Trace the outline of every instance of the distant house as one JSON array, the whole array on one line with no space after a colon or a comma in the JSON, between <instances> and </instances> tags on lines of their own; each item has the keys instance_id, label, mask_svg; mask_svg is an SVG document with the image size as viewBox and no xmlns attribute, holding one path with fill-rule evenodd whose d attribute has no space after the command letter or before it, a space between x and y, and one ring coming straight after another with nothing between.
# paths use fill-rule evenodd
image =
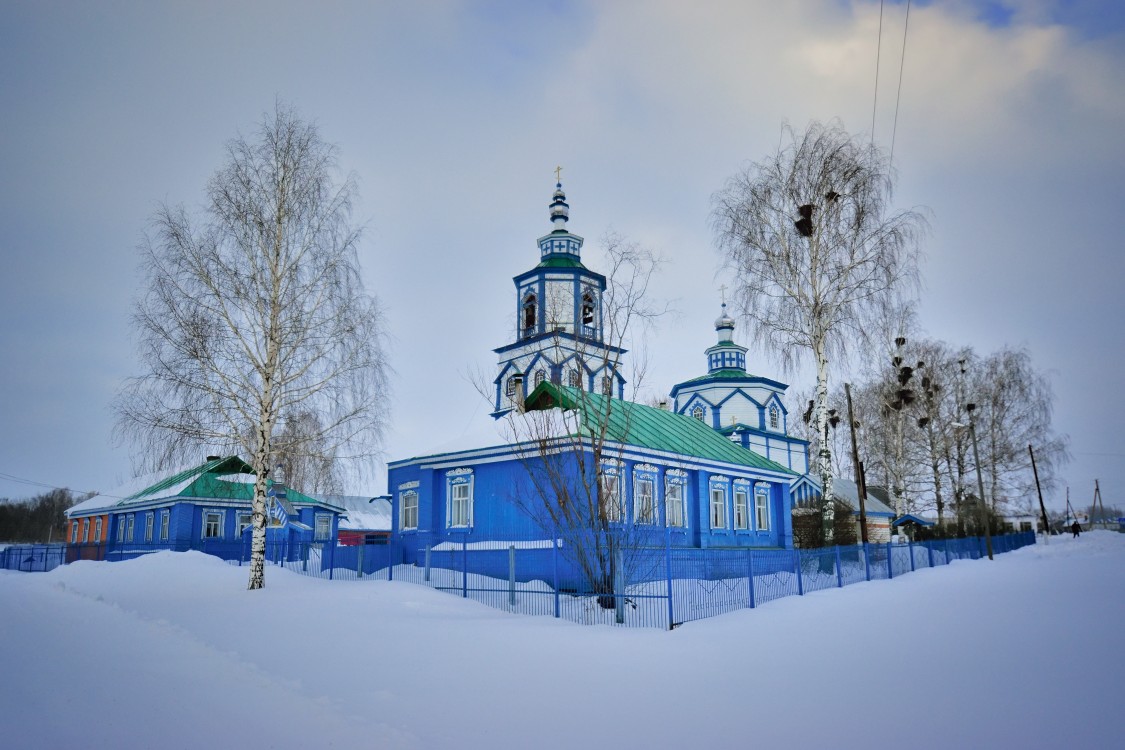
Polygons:
<instances>
[{"instance_id":1,"label":"distant house","mask_svg":"<svg viewBox=\"0 0 1125 750\"><path fill-rule=\"evenodd\" d=\"M864 504L868 533L868 541L875 543L888 543L891 539L891 524L895 517L889 495L885 489L878 487L868 487L866 500ZM792 486L794 512L809 511L817 508L822 494L820 482L810 474L804 474ZM857 526L856 539L862 539L859 529L859 500L857 486L854 482L838 477L833 477L833 496L849 507L854 515Z\"/></svg>"},{"instance_id":2,"label":"distant house","mask_svg":"<svg viewBox=\"0 0 1125 750\"><path fill-rule=\"evenodd\" d=\"M343 508L346 515L342 516L339 522L338 542L342 545L349 546L368 544L388 544L391 534L393 521L390 496L359 496L329 495L316 497L335 506Z\"/></svg>"},{"instance_id":3,"label":"distant house","mask_svg":"<svg viewBox=\"0 0 1125 750\"><path fill-rule=\"evenodd\" d=\"M141 489L125 488L114 493L95 496L68 509L68 543L74 549L70 559L130 556L160 549L201 550L232 560L248 554L255 475L251 466L238 457L211 457L203 464L157 480L141 480ZM317 499L267 480L271 497L267 541L274 543L324 542L334 544L343 508L325 500Z\"/></svg>"}]
</instances>

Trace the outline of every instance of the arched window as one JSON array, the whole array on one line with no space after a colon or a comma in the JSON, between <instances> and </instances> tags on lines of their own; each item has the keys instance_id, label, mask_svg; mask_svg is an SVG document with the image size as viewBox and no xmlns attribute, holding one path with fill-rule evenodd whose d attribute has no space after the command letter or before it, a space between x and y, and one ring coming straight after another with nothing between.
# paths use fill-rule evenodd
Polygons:
<instances>
[{"instance_id":1,"label":"arched window","mask_svg":"<svg viewBox=\"0 0 1125 750\"><path fill-rule=\"evenodd\" d=\"M780 421L779 410L776 404L772 404L769 409L769 425L771 429L779 429Z\"/></svg>"},{"instance_id":2,"label":"arched window","mask_svg":"<svg viewBox=\"0 0 1125 750\"><path fill-rule=\"evenodd\" d=\"M581 388L582 384L581 376L579 370L576 368L571 368L568 374L568 384L570 387Z\"/></svg>"},{"instance_id":3,"label":"arched window","mask_svg":"<svg viewBox=\"0 0 1125 750\"><path fill-rule=\"evenodd\" d=\"M604 376L602 379L602 393L606 396L612 397L613 393L613 378L610 376Z\"/></svg>"},{"instance_id":4,"label":"arched window","mask_svg":"<svg viewBox=\"0 0 1125 750\"><path fill-rule=\"evenodd\" d=\"M535 373L534 378L534 383L536 387L543 383L545 379L545 373L542 369L538 369Z\"/></svg>"},{"instance_id":5,"label":"arched window","mask_svg":"<svg viewBox=\"0 0 1125 750\"><path fill-rule=\"evenodd\" d=\"M535 293L529 293L524 299L522 310L522 330L523 336L531 336L536 332L537 300Z\"/></svg>"},{"instance_id":6,"label":"arched window","mask_svg":"<svg viewBox=\"0 0 1125 750\"><path fill-rule=\"evenodd\" d=\"M592 292L588 290L582 294L581 317L583 326L593 326L595 317L595 305L594 296Z\"/></svg>"},{"instance_id":7,"label":"arched window","mask_svg":"<svg viewBox=\"0 0 1125 750\"><path fill-rule=\"evenodd\" d=\"M704 421L705 414L704 410L702 406L697 405L693 409L691 414L693 418L700 421Z\"/></svg>"}]
</instances>

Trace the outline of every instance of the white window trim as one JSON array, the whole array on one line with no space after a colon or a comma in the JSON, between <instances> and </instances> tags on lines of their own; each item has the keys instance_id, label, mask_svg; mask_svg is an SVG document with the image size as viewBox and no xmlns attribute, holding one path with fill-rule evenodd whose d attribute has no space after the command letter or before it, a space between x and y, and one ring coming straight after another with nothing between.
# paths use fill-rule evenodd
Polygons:
<instances>
[{"instance_id":1,"label":"white window trim","mask_svg":"<svg viewBox=\"0 0 1125 750\"><path fill-rule=\"evenodd\" d=\"M102 518L100 516L95 519L95 524L94 541L96 542L100 541L101 536L102 532L103 524Z\"/></svg>"},{"instance_id":2,"label":"white window trim","mask_svg":"<svg viewBox=\"0 0 1125 750\"><path fill-rule=\"evenodd\" d=\"M166 541L169 539L170 527L170 511L164 509L161 514L160 541Z\"/></svg>"},{"instance_id":3,"label":"white window trim","mask_svg":"<svg viewBox=\"0 0 1125 750\"><path fill-rule=\"evenodd\" d=\"M126 517L126 529L125 540L128 544L134 542L135 519L134 514L128 514Z\"/></svg>"},{"instance_id":4,"label":"white window trim","mask_svg":"<svg viewBox=\"0 0 1125 750\"><path fill-rule=\"evenodd\" d=\"M236 536L240 540L246 528L252 527L253 523L253 511L238 511L236 515ZM242 519L246 519L245 523Z\"/></svg>"},{"instance_id":5,"label":"white window trim","mask_svg":"<svg viewBox=\"0 0 1125 750\"><path fill-rule=\"evenodd\" d=\"M645 525L655 525L659 519L656 488L656 477L647 473L634 476L633 488L634 504L633 510L635 523ZM641 503L642 494L641 489L642 485L648 485L648 514L642 518L641 511L643 507Z\"/></svg>"},{"instance_id":6,"label":"white window trim","mask_svg":"<svg viewBox=\"0 0 1125 750\"><path fill-rule=\"evenodd\" d=\"M728 528L726 524L726 518L727 490L725 485L709 483L709 512L708 516L711 529L724 530ZM720 509L722 514L721 518L717 518L716 508Z\"/></svg>"},{"instance_id":7,"label":"white window trim","mask_svg":"<svg viewBox=\"0 0 1125 750\"><path fill-rule=\"evenodd\" d=\"M316 513L314 517L314 541L330 541L332 533L332 515L329 513ZM324 529L322 534L322 525L327 525Z\"/></svg>"},{"instance_id":8,"label":"white window trim","mask_svg":"<svg viewBox=\"0 0 1125 750\"><path fill-rule=\"evenodd\" d=\"M755 486L754 499L754 512L755 528L759 531L770 531L772 526L772 522L769 499L770 495L769 486L760 484ZM762 516L764 512L764 525L762 522Z\"/></svg>"},{"instance_id":9,"label":"white window trim","mask_svg":"<svg viewBox=\"0 0 1125 750\"><path fill-rule=\"evenodd\" d=\"M205 540L210 539L223 539L225 527L225 511L216 509L204 509L202 512L201 539ZM218 524L218 534L215 536L207 536L208 516L213 514L218 515L219 519Z\"/></svg>"},{"instance_id":10,"label":"white window trim","mask_svg":"<svg viewBox=\"0 0 1125 750\"><path fill-rule=\"evenodd\" d=\"M686 492L686 479L680 476L669 473L665 479L664 495L665 505L665 524L674 528L687 528ZM672 523L672 515L670 511L673 499L679 500L675 503L678 511L678 523ZM679 498L672 498L672 494L678 494ZM674 488L675 493L668 492Z\"/></svg>"},{"instance_id":11,"label":"white window trim","mask_svg":"<svg viewBox=\"0 0 1125 750\"><path fill-rule=\"evenodd\" d=\"M82 541L84 544L89 543L89 518L84 518L82 522Z\"/></svg>"},{"instance_id":12,"label":"white window trim","mask_svg":"<svg viewBox=\"0 0 1125 750\"><path fill-rule=\"evenodd\" d=\"M741 486L735 486L733 491L734 503L734 526L735 530L750 530L750 505L748 488Z\"/></svg>"},{"instance_id":13,"label":"white window trim","mask_svg":"<svg viewBox=\"0 0 1125 750\"><path fill-rule=\"evenodd\" d=\"M117 532L116 539L117 543L124 543L125 539L126 523L126 516L122 515L117 515Z\"/></svg>"},{"instance_id":14,"label":"white window trim","mask_svg":"<svg viewBox=\"0 0 1125 750\"><path fill-rule=\"evenodd\" d=\"M446 484L446 529L472 529L474 518L474 475L472 470L467 468L453 469L447 473ZM454 487L465 486L467 495L464 501L466 503L464 523L453 523L454 517Z\"/></svg>"},{"instance_id":15,"label":"white window trim","mask_svg":"<svg viewBox=\"0 0 1125 750\"><path fill-rule=\"evenodd\" d=\"M145 543L150 543L153 541L154 523L154 513L148 511L145 515L145 534L144 539Z\"/></svg>"},{"instance_id":16,"label":"white window trim","mask_svg":"<svg viewBox=\"0 0 1125 750\"><path fill-rule=\"evenodd\" d=\"M419 500L418 492L415 490L410 490L400 493L400 504L399 523L401 531L414 530L418 530ZM408 516L407 509L412 505L413 514L413 523L408 523ZM409 505L407 499L411 499Z\"/></svg>"}]
</instances>

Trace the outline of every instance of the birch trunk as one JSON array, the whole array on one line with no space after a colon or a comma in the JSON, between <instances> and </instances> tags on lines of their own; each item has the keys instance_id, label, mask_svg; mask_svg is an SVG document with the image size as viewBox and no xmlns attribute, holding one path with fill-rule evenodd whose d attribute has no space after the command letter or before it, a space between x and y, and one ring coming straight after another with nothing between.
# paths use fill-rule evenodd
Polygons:
<instances>
[{"instance_id":1,"label":"birch trunk","mask_svg":"<svg viewBox=\"0 0 1125 750\"><path fill-rule=\"evenodd\" d=\"M828 393L828 362L824 337L818 334L814 342L814 353L817 363L817 380L815 392L816 404L815 412L816 428L819 439L817 462L822 488L822 513L824 528L824 539L826 544L831 544L834 539L834 501L832 485L833 475L829 442Z\"/></svg>"}]
</instances>

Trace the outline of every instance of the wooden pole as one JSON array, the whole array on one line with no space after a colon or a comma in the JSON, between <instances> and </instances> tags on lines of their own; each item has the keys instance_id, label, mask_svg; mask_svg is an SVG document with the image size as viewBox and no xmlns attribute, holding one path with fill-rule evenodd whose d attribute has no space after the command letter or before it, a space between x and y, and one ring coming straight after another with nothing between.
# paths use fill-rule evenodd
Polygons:
<instances>
[{"instance_id":1,"label":"wooden pole","mask_svg":"<svg viewBox=\"0 0 1125 750\"><path fill-rule=\"evenodd\" d=\"M853 406L849 382L844 384L848 409L848 418L851 434L852 456L859 507L859 517L861 533L861 540L864 545L868 543L868 534L865 505L866 499L866 491L862 468L859 458L857 445L856 426L853 413Z\"/></svg>"},{"instance_id":2,"label":"wooden pole","mask_svg":"<svg viewBox=\"0 0 1125 750\"><path fill-rule=\"evenodd\" d=\"M1028 448L1031 459L1037 490L1045 533L1045 543L1049 543L1050 531L1049 523L1045 508L1039 479L1032 445L1029 444Z\"/></svg>"}]
</instances>

